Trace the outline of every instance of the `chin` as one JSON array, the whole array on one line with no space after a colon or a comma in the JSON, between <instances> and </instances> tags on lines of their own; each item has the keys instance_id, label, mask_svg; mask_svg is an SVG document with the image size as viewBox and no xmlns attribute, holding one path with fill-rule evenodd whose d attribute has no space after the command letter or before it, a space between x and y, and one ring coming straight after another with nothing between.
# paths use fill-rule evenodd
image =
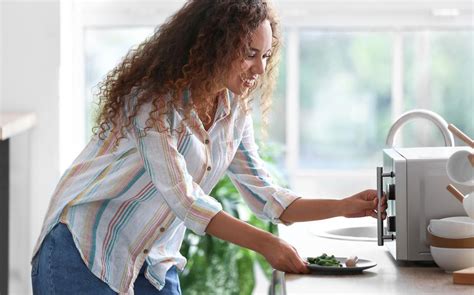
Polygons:
<instances>
[{"instance_id":1,"label":"chin","mask_svg":"<svg viewBox=\"0 0 474 295\"><path fill-rule=\"evenodd\" d=\"M228 88L232 93L236 95L240 95L245 94L248 90L247 88L241 87L228 87Z\"/></svg>"}]
</instances>

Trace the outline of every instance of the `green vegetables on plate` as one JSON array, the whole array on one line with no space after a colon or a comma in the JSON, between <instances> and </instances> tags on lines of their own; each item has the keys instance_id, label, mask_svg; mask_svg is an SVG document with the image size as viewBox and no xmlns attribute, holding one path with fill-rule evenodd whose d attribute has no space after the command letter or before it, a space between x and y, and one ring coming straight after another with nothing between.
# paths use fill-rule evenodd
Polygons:
<instances>
[{"instance_id":1,"label":"green vegetables on plate","mask_svg":"<svg viewBox=\"0 0 474 295\"><path fill-rule=\"evenodd\" d=\"M330 256L325 253L322 254L322 255L315 257L308 257L307 260L310 264L316 264L322 266L338 267L342 267L342 264L336 259L334 255L332 255Z\"/></svg>"}]
</instances>

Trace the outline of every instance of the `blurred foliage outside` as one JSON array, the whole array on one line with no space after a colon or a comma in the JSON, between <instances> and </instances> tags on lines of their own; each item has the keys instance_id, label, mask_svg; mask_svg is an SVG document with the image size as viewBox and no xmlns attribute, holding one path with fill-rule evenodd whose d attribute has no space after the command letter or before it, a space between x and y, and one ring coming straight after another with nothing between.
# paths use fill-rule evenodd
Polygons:
<instances>
[{"instance_id":1,"label":"blurred foliage outside","mask_svg":"<svg viewBox=\"0 0 474 295\"><path fill-rule=\"evenodd\" d=\"M300 168L339 169L373 168L378 160L380 150L384 147L388 129L396 118L392 118L393 105L392 91L393 51L394 43L393 35L386 32L330 32L307 30L300 33L300 127L299 133L300 143L299 164ZM416 31L403 33L402 60L403 101L399 102L403 112L416 108L432 110L471 136L474 134L474 63L474 31ZM438 146L443 145L441 133L434 125L423 120L414 120L401 129L398 144L405 146Z\"/></svg>"}]
</instances>

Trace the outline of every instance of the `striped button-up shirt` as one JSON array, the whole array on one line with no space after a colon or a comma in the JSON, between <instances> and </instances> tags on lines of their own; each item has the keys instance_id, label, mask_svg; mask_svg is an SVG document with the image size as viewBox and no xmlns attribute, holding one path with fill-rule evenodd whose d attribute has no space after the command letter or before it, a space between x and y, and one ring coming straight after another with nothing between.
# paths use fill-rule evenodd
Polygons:
<instances>
[{"instance_id":1,"label":"striped button-up shirt","mask_svg":"<svg viewBox=\"0 0 474 295\"><path fill-rule=\"evenodd\" d=\"M294 193L273 184L258 154L254 138L251 116L243 112L230 92L226 91L219 96L214 122L206 131L195 111L189 117L201 126L197 128L187 123L186 132L159 132L152 129L143 130L152 104L143 105L133 123L116 147L112 135L102 140L95 135L62 177L52 197L39 239L34 251L36 253L48 232L59 222L67 224L83 260L92 273L105 282L116 292L133 294L133 284L144 262L148 264L144 275L158 290L163 288L167 270L175 264L182 271L187 260L178 253L187 228L202 236L209 222L223 208L218 201L208 195L222 176L227 173L252 211L258 216L275 223L279 222L279 217L288 205L298 198ZM167 122L176 128L184 115L176 109Z\"/></svg>"}]
</instances>

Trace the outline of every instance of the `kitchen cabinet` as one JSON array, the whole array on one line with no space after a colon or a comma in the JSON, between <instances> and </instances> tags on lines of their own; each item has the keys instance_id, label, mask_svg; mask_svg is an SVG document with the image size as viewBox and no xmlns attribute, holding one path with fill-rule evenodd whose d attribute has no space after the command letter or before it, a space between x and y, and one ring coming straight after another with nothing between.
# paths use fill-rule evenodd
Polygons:
<instances>
[{"instance_id":1,"label":"kitchen cabinet","mask_svg":"<svg viewBox=\"0 0 474 295\"><path fill-rule=\"evenodd\" d=\"M36 116L32 113L0 113L0 198L1 202L0 209L0 288L0 294L8 294L9 266L9 220L10 214L9 209L10 191L9 187L10 177L10 138L29 129L35 125L36 121Z\"/></svg>"}]
</instances>

